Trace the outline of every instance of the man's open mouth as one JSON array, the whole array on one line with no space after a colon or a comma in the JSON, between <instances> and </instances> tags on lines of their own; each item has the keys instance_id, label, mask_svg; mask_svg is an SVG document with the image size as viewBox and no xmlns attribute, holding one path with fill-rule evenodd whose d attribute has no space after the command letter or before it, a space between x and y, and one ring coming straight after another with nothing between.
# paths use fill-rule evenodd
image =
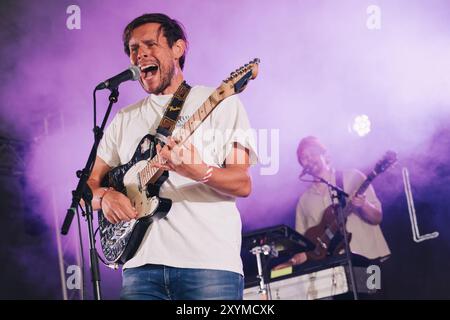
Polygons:
<instances>
[{"instance_id":1,"label":"man's open mouth","mask_svg":"<svg viewBox=\"0 0 450 320\"><path fill-rule=\"evenodd\" d=\"M145 79L150 78L155 74L158 69L158 66L155 64L148 64L150 65L145 65L140 67L141 73L143 74L143 78Z\"/></svg>"}]
</instances>

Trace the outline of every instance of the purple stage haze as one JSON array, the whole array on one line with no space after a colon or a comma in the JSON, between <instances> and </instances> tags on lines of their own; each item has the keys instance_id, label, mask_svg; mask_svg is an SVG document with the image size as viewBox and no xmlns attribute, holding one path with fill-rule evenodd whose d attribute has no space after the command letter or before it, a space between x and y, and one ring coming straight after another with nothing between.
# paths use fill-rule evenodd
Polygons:
<instances>
[{"instance_id":1,"label":"purple stage haze","mask_svg":"<svg viewBox=\"0 0 450 320\"><path fill-rule=\"evenodd\" d=\"M2 25L2 70L1 105L2 131L33 142L27 178L38 193L41 216L50 226L54 226L53 212L57 212L60 224L70 203L71 192L76 184L75 170L83 167L92 143L92 90L100 82L127 68L130 61L123 51L121 39L122 30L129 21L146 12L162 12L182 22L187 32L189 47L184 74L189 83L216 86L233 70L256 57L261 59L259 75L241 95L252 125L257 131L261 163L252 168L253 190L251 196L238 202L245 231L282 223L293 225L296 200L306 185L297 179L300 169L295 154L298 141L306 135L317 135L329 148L334 164L341 168L355 167L366 172L388 149L397 150L401 159L414 155L419 158L435 128L450 118L450 1L365 1L265 1L257 0L209 1L203 0L161 1L138 0L122 1L9 1L8 13L15 16L15 25ZM145 93L136 81L121 84L119 102L113 112L144 97ZM104 291L107 298L116 298L120 287L120 273L102 269ZM348 129L353 117L362 114L369 115L372 130L366 137L359 137ZM69 30L66 25L68 17L67 8L75 3L81 10L81 29ZM372 4L380 8L380 29L371 29L366 25L371 16L367 11ZM97 95L98 119L102 119L107 103L107 91ZM413 182L420 185L421 168L410 168ZM401 191L401 179L384 186ZM76 236L75 222L71 231L71 238ZM401 165L391 170L401 171Z\"/></svg>"}]
</instances>

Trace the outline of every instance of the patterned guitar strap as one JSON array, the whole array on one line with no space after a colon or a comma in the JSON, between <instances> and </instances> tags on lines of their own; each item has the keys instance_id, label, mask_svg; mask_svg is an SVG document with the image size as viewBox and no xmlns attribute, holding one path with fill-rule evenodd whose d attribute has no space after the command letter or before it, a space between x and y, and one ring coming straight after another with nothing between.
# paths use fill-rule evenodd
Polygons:
<instances>
[{"instance_id":1,"label":"patterned guitar strap","mask_svg":"<svg viewBox=\"0 0 450 320\"><path fill-rule=\"evenodd\" d=\"M174 94L162 118L156 131L155 140L163 146L167 143L167 137L171 135L175 127L182 109L185 101L192 87L185 82L187 81L183 81L178 88Z\"/></svg>"}]
</instances>

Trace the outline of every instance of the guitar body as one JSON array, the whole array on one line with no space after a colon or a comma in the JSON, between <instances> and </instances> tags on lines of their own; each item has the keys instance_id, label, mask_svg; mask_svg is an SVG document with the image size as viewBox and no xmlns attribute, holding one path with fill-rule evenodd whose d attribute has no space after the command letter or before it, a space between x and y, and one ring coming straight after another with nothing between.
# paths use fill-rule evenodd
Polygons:
<instances>
[{"instance_id":1,"label":"guitar body","mask_svg":"<svg viewBox=\"0 0 450 320\"><path fill-rule=\"evenodd\" d=\"M324 212L321 222L317 225L308 229L305 233L305 237L312 241L315 245L314 250L306 252L306 254L309 260L320 260L330 256L337 255L345 246L344 238L341 231L339 229L339 222L337 214L338 205L330 205ZM352 234L347 232L347 238L350 243Z\"/></svg>"},{"instance_id":2,"label":"guitar body","mask_svg":"<svg viewBox=\"0 0 450 320\"><path fill-rule=\"evenodd\" d=\"M100 240L104 256L109 262L122 264L129 260L136 252L147 230L155 219L159 219L165 217L171 208L172 202L170 199L160 198L159 193L160 187L168 177L168 172L166 171L157 179L155 183L149 184L143 188L139 180L139 172L156 153L156 146L154 136L147 134L140 142L132 158L128 163L113 169L106 175L102 183L103 187L111 187L127 196L138 213L138 218L113 224L106 220L101 209L98 214L100 234Z\"/></svg>"}]
</instances>

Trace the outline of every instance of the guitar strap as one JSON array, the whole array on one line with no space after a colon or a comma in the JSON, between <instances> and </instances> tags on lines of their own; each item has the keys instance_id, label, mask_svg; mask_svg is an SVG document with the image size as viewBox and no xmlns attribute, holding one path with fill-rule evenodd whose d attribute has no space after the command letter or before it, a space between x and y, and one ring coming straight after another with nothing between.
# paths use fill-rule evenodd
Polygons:
<instances>
[{"instance_id":1,"label":"guitar strap","mask_svg":"<svg viewBox=\"0 0 450 320\"><path fill-rule=\"evenodd\" d=\"M182 109L185 101L192 87L184 81L183 81L177 89L169 103L162 118L156 131L155 139L162 145L166 144L167 140L167 137L171 135L175 127Z\"/></svg>"},{"instance_id":2,"label":"guitar strap","mask_svg":"<svg viewBox=\"0 0 450 320\"><path fill-rule=\"evenodd\" d=\"M336 170L335 174L336 182L336 186L340 188L340 189L346 191L344 190L343 179L343 171L339 170ZM340 220L338 216L335 217L337 217L337 221L340 229L340 231L342 235L342 230L341 223L339 222ZM344 200L347 201L347 199ZM347 203L346 201L345 203Z\"/></svg>"},{"instance_id":3,"label":"guitar strap","mask_svg":"<svg viewBox=\"0 0 450 320\"><path fill-rule=\"evenodd\" d=\"M340 170L336 170L335 174L336 182L336 186L340 188L341 190L346 191L344 190L343 177L343 171Z\"/></svg>"},{"instance_id":4,"label":"guitar strap","mask_svg":"<svg viewBox=\"0 0 450 320\"><path fill-rule=\"evenodd\" d=\"M338 169L335 173L336 181L336 186L345 191L344 189L343 180L343 172L339 170Z\"/></svg>"}]
</instances>

